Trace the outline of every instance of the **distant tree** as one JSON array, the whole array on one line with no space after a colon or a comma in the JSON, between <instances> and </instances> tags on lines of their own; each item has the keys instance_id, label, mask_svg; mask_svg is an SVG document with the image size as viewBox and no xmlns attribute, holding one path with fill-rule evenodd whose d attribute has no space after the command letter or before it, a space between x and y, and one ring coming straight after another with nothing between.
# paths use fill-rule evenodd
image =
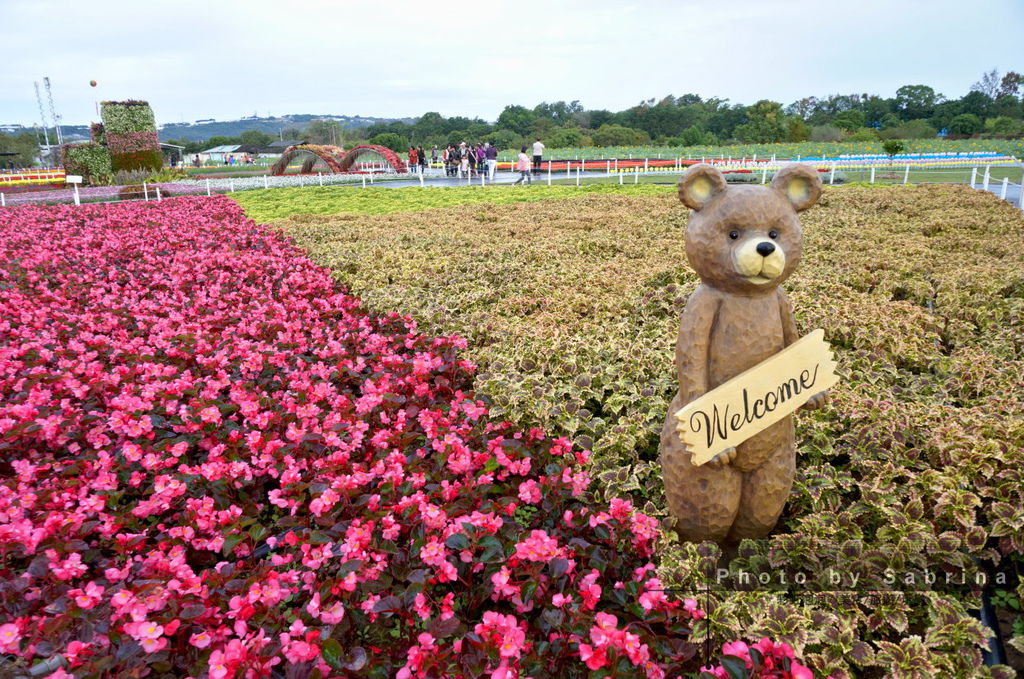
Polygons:
<instances>
[{"instance_id":1,"label":"distant tree","mask_svg":"<svg viewBox=\"0 0 1024 679\"><path fill-rule=\"evenodd\" d=\"M766 100L761 100L746 110L747 122L735 128L734 135L741 141L749 143L771 143L785 141L788 130L781 104Z\"/></svg>"},{"instance_id":2,"label":"distant tree","mask_svg":"<svg viewBox=\"0 0 1024 679\"><path fill-rule=\"evenodd\" d=\"M576 115L584 111L583 107L577 99L567 104L564 100L551 103L543 102L535 107L533 110L534 115L539 118L547 118L557 125L563 126L567 123L574 119Z\"/></svg>"},{"instance_id":3,"label":"distant tree","mask_svg":"<svg viewBox=\"0 0 1024 679\"><path fill-rule=\"evenodd\" d=\"M1018 134L1024 126L1018 121L1006 116L1000 116L986 121L985 126L987 132L998 135L1003 135Z\"/></svg>"},{"instance_id":4,"label":"distant tree","mask_svg":"<svg viewBox=\"0 0 1024 679\"><path fill-rule=\"evenodd\" d=\"M368 143L375 145L383 146L399 153L407 152L410 147L410 142L407 138L392 132L387 132L375 136L369 139Z\"/></svg>"},{"instance_id":5,"label":"distant tree","mask_svg":"<svg viewBox=\"0 0 1024 679\"><path fill-rule=\"evenodd\" d=\"M440 135L444 133L444 119L439 112L426 112L414 123L415 135L418 140L424 140L428 138Z\"/></svg>"},{"instance_id":6,"label":"distant tree","mask_svg":"<svg viewBox=\"0 0 1024 679\"><path fill-rule=\"evenodd\" d=\"M897 139L890 139L883 141L882 146L889 159L890 171L891 171L895 156L903 152L905 148L905 144L901 141Z\"/></svg>"},{"instance_id":7,"label":"distant tree","mask_svg":"<svg viewBox=\"0 0 1024 679\"><path fill-rule=\"evenodd\" d=\"M892 101L875 95L863 96L861 109L865 116L866 124L872 127L881 127L881 122L885 115L891 114L892 108Z\"/></svg>"},{"instance_id":8,"label":"distant tree","mask_svg":"<svg viewBox=\"0 0 1024 679\"><path fill-rule=\"evenodd\" d=\"M265 147L277 139L273 136L262 131L258 130L248 130L241 133L238 138L241 144L261 147Z\"/></svg>"},{"instance_id":9,"label":"distant tree","mask_svg":"<svg viewBox=\"0 0 1024 679\"><path fill-rule=\"evenodd\" d=\"M33 133L26 131L15 134L7 134L0 132L0 151L17 153L18 155L10 157L0 157L0 167L32 167L39 152L38 141Z\"/></svg>"},{"instance_id":10,"label":"distant tree","mask_svg":"<svg viewBox=\"0 0 1024 679\"><path fill-rule=\"evenodd\" d=\"M989 114L993 117L1007 117L1018 120L1024 118L1024 110L1022 110L1022 102L1015 96L1008 94L999 96L989 108Z\"/></svg>"},{"instance_id":11,"label":"distant tree","mask_svg":"<svg viewBox=\"0 0 1024 679\"><path fill-rule=\"evenodd\" d=\"M979 117L971 113L964 113L953 118L948 129L951 134L966 135L971 135L977 133L982 129L983 123Z\"/></svg>"},{"instance_id":12,"label":"distant tree","mask_svg":"<svg viewBox=\"0 0 1024 679\"><path fill-rule=\"evenodd\" d=\"M615 146L624 146L642 144L649 141L649 136L643 131L618 125L614 125L604 124L593 133L592 138L595 145L600 147Z\"/></svg>"},{"instance_id":13,"label":"distant tree","mask_svg":"<svg viewBox=\"0 0 1024 679\"><path fill-rule=\"evenodd\" d=\"M900 118L894 113L889 113L884 114L880 121L880 129L887 129L897 127L901 124Z\"/></svg>"},{"instance_id":14,"label":"distant tree","mask_svg":"<svg viewBox=\"0 0 1024 679\"><path fill-rule=\"evenodd\" d=\"M498 117L495 127L498 129L508 129L522 136L526 136L530 133L536 118L535 114L531 111L522 106L514 105L510 105L505 107Z\"/></svg>"},{"instance_id":15,"label":"distant tree","mask_svg":"<svg viewBox=\"0 0 1024 679\"><path fill-rule=\"evenodd\" d=\"M810 139L811 127L798 116L790 116L787 120L787 141L794 142L801 142Z\"/></svg>"},{"instance_id":16,"label":"distant tree","mask_svg":"<svg viewBox=\"0 0 1024 679\"><path fill-rule=\"evenodd\" d=\"M974 83L971 87L971 91L982 93L990 99L995 99L999 92L1001 79L997 70L993 69L984 73L980 81Z\"/></svg>"},{"instance_id":17,"label":"distant tree","mask_svg":"<svg viewBox=\"0 0 1024 679\"><path fill-rule=\"evenodd\" d=\"M965 112L963 99L944 102L936 106L932 115L929 119L929 123L937 129L948 128L953 118ZM974 91L975 96L984 96Z\"/></svg>"},{"instance_id":18,"label":"distant tree","mask_svg":"<svg viewBox=\"0 0 1024 679\"><path fill-rule=\"evenodd\" d=\"M925 85L906 85L899 88L896 92L895 105L896 111L902 120L906 121L930 117L942 97L935 92L933 88Z\"/></svg>"},{"instance_id":19,"label":"distant tree","mask_svg":"<svg viewBox=\"0 0 1024 679\"><path fill-rule=\"evenodd\" d=\"M457 145L462 142L469 142L472 138L469 134L469 130L464 129L460 130L454 130L447 135L447 143Z\"/></svg>"},{"instance_id":20,"label":"distant tree","mask_svg":"<svg viewBox=\"0 0 1024 679\"><path fill-rule=\"evenodd\" d=\"M483 140L491 144L500 150L511 149L517 150L523 144L523 138L510 130L496 130L484 136Z\"/></svg>"},{"instance_id":21,"label":"distant tree","mask_svg":"<svg viewBox=\"0 0 1024 679\"><path fill-rule=\"evenodd\" d=\"M1014 71L1010 71L1005 74L1001 80L998 92L995 98L1006 96L1017 96L1019 88L1024 81L1024 77Z\"/></svg>"},{"instance_id":22,"label":"distant tree","mask_svg":"<svg viewBox=\"0 0 1024 679\"><path fill-rule=\"evenodd\" d=\"M582 146L583 136L582 131L576 127L561 127L553 130L550 134L545 137L546 146L552 148L573 148Z\"/></svg>"},{"instance_id":23,"label":"distant tree","mask_svg":"<svg viewBox=\"0 0 1024 679\"><path fill-rule=\"evenodd\" d=\"M214 135L207 139L204 148L205 149L221 146L226 146L239 145L240 143L238 137L231 137L220 135Z\"/></svg>"},{"instance_id":24,"label":"distant tree","mask_svg":"<svg viewBox=\"0 0 1024 679\"><path fill-rule=\"evenodd\" d=\"M811 114L817 107L818 99L813 97L805 97L787 106L785 112L790 115L797 116L802 120L806 121Z\"/></svg>"},{"instance_id":25,"label":"distant tree","mask_svg":"<svg viewBox=\"0 0 1024 679\"><path fill-rule=\"evenodd\" d=\"M961 113L968 113L973 114L981 118L985 118L994 100L986 94L977 90L973 90L960 99L961 107Z\"/></svg>"},{"instance_id":26,"label":"distant tree","mask_svg":"<svg viewBox=\"0 0 1024 679\"><path fill-rule=\"evenodd\" d=\"M728 100L710 98L703 103L705 118L703 122L705 128L721 139L733 137L735 128L746 121L746 114L747 108L741 104L729 105Z\"/></svg>"},{"instance_id":27,"label":"distant tree","mask_svg":"<svg viewBox=\"0 0 1024 679\"><path fill-rule=\"evenodd\" d=\"M555 125L553 121L547 118L537 118L534 121L529 131L528 136L532 139L540 138L543 139L552 134L555 128Z\"/></svg>"},{"instance_id":28,"label":"distant tree","mask_svg":"<svg viewBox=\"0 0 1024 679\"><path fill-rule=\"evenodd\" d=\"M850 109L841 112L834 118L832 124L848 132L852 132L864 126L866 122L865 116L861 111Z\"/></svg>"},{"instance_id":29,"label":"distant tree","mask_svg":"<svg viewBox=\"0 0 1024 679\"><path fill-rule=\"evenodd\" d=\"M340 145L344 143L344 133L343 128L339 121L333 120L328 120L319 119L309 122L303 131L302 136L308 141L315 144Z\"/></svg>"},{"instance_id":30,"label":"distant tree","mask_svg":"<svg viewBox=\"0 0 1024 679\"><path fill-rule=\"evenodd\" d=\"M587 121L589 129L598 129L603 125L611 123L614 117L614 114L607 110L601 109L587 111L589 120Z\"/></svg>"},{"instance_id":31,"label":"distant tree","mask_svg":"<svg viewBox=\"0 0 1024 679\"><path fill-rule=\"evenodd\" d=\"M281 130L280 137L285 140L292 140L300 138L302 134L302 130L297 126L292 125L286 127Z\"/></svg>"},{"instance_id":32,"label":"distant tree","mask_svg":"<svg viewBox=\"0 0 1024 679\"><path fill-rule=\"evenodd\" d=\"M702 129L695 125L692 125L683 131L680 140L681 144L688 147L693 146L697 146L706 144L706 134Z\"/></svg>"}]
</instances>

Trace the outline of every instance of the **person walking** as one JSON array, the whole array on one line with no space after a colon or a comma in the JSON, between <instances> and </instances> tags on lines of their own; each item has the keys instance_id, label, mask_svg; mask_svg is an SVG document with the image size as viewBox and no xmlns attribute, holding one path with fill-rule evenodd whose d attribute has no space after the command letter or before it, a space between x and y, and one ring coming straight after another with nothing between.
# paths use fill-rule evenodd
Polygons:
<instances>
[{"instance_id":1,"label":"person walking","mask_svg":"<svg viewBox=\"0 0 1024 679\"><path fill-rule=\"evenodd\" d=\"M425 172L427 165L427 156L425 151L423 147L419 146L417 150L418 155L419 167L420 174L423 174Z\"/></svg>"},{"instance_id":2,"label":"person walking","mask_svg":"<svg viewBox=\"0 0 1024 679\"><path fill-rule=\"evenodd\" d=\"M532 148L533 152L533 173L540 173L541 169L542 157L545 146L538 137L534 143Z\"/></svg>"},{"instance_id":3,"label":"person walking","mask_svg":"<svg viewBox=\"0 0 1024 679\"><path fill-rule=\"evenodd\" d=\"M525 178L528 184L532 184L530 165L530 158L526 155L527 147L523 145L517 159L516 168L521 174L520 178L514 182L514 185L519 185Z\"/></svg>"},{"instance_id":4,"label":"person walking","mask_svg":"<svg viewBox=\"0 0 1024 679\"><path fill-rule=\"evenodd\" d=\"M476 145L475 152L477 160L477 164L479 175L482 176L487 173L486 164L486 153L482 143L477 143Z\"/></svg>"},{"instance_id":5,"label":"person walking","mask_svg":"<svg viewBox=\"0 0 1024 679\"><path fill-rule=\"evenodd\" d=\"M415 147L410 147L408 154L408 168L410 172L415 172L418 164L417 153Z\"/></svg>"},{"instance_id":6,"label":"person walking","mask_svg":"<svg viewBox=\"0 0 1024 679\"><path fill-rule=\"evenodd\" d=\"M460 160L458 178L462 178L464 173L467 178L470 176L470 162L469 153L465 150L460 150Z\"/></svg>"},{"instance_id":7,"label":"person walking","mask_svg":"<svg viewBox=\"0 0 1024 679\"><path fill-rule=\"evenodd\" d=\"M493 144L488 143L485 153L489 180L493 182L497 164L497 149Z\"/></svg>"},{"instance_id":8,"label":"person walking","mask_svg":"<svg viewBox=\"0 0 1024 679\"><path fill-rule=\"evenodd\" d=\"M438 146L434 145L431 152L431 166L436 165L438 161Z\"/></svg>"},{"instance_id":9,"label":"person walking","mask_svg":"<svg viewBox=\"0 0 1024 679\"><path fill-rule=\"evenodd\" d=\"M472 145L468 145L463 152L465 157L468 159L469 167L469 172L468 177L471 178L476 175L477 163L477 156L475 150Z\"/></svg>"}]
</instances>

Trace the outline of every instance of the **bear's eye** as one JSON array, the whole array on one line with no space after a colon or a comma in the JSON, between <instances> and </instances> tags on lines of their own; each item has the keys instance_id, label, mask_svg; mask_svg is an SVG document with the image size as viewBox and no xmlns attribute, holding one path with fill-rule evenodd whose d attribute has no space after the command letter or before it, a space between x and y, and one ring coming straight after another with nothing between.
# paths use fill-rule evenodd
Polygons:
<instances>
[{"instance_id":1,"label":"bear's eye","mask_svg":"<svg viewBox=\"0 0 1024 679\"><path fill-rule=\"evenodd\" d=\"M778 232L774 230L773 230L768 233L768 236L772 239L776 239L778 236Z\"/></svg>"},{"instance_id":2,"label":"bear's eye","mask_svg":"<svg viewBox=\"0 0 1024 679\"><path fill-rule=\"evenodd\" d=\"M739 232L734 230L729 232L729 237L734 240L738 238L739 234Z\"/></svg>"}]
</instances>

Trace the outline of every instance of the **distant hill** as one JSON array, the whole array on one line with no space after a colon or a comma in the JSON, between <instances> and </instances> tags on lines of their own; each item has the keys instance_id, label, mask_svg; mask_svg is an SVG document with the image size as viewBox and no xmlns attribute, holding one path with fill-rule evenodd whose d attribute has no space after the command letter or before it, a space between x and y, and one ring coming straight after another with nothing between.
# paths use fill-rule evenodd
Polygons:
<instances>
[{"instance_id":1,"label":"distant hill","mask_svg":"<svg viewBox=\"0 0 1024 679\"><path fill-rule=\"evenodd\" d=\"M412 124L416 118L384 118L338 115L290 114L278 117L249 117L228 121L219 121L210 119L188 123L171 123L158 126L158 135L161 141L172 139L194 141L202 141L214 136L235 137L248 130L257 130L276 136L287 127L303 127L313 120L321 119L338 121L345 129L353 129L365 127L381 122L387 123L399 120ZM88 125L60 125L66 142L88 141L90 137L90 129ZM14 134L26 131L36 132L41 142L43 137L40 129L16 124L0 124L0 132ZM55 143L53 128L49 128L50 142Z\"/></svg>"},{"instance_id":2,"label":"distant hill","mask_svg":"<svg viewBox=\"0 0 1024 679\"><path fill-rule=\"evenodd\" d=\"M215 136L235 137L248 130L257 130L276 136L284 129L290 127L303 127L311 121L319 119L338 121L345 129L355 129L381 122L387 123L399 120L410 123L415 122L413 118L400 119L337 115L290 114L278 117L250 117L229 121L206 120L189 123L171 123L158 126L159 138L163 140L173 139L195 141L205 140Z\"/></svg>"}]
</instances>

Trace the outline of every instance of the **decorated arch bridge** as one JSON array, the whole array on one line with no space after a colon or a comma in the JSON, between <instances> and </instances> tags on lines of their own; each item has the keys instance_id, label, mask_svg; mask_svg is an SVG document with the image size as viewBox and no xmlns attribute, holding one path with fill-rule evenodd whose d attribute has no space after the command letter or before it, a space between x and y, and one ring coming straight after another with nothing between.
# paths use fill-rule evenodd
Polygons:
<instances>
[{"instance_id":1,"label":"decorated arch bridge","mask_svg":"<svg viewBox=\"0 0 1024 679\"><path fill-rule=\"evenodd\" d=\"M294 164L299 164L299 172L303 174L311 173L320 163L331 174L340 174L366 171L366 159L375 159L371 167L381 166L387 171L403 174L409 172L406 163L391 149L377 145L359 145L347 151L340 147L327 145L301 144L288 147L282 154L280 158L271 168L271 176L283 176Z\"/></svg>"}]
</instances>

